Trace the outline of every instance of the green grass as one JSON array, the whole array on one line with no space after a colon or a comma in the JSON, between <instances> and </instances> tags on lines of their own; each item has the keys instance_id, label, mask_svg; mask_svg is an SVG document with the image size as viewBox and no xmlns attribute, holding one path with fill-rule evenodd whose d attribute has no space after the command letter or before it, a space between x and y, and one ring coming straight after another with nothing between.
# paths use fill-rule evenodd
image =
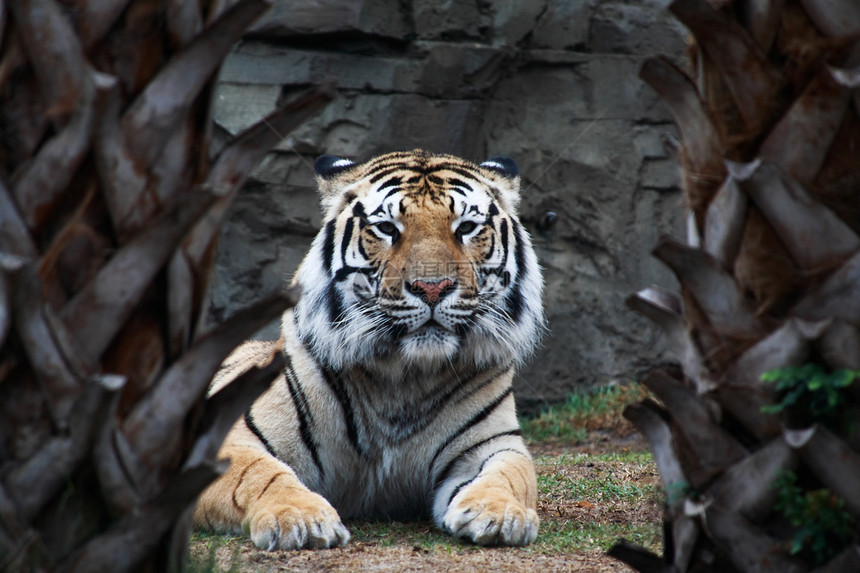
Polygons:
<instances>
[{"instance_id":1,"label":"green grass","mask_svg":"<svg viewBox=\"0 0 860 573\"><path fill-rule=\"evenodd\" d=\"M657 493L652 486L643 487L627 483L619 479L613 479L612 471L606 476L591 478L571 478L543 475L538 477L538 489L540 494L549 497L573 497L577 499L594 503L600 503L615 500L635 502L642 498Z\"/></svg>"},{"instance_id":2,"label":"green grass","mask_svg":"<svg viewBox=\"0 0 860 573\"><path fill-rule=\"evenodd\" d=\"M350 543L364 542L384 547L390 547L398 545L406 545L428 552L442 551L447 553L471 550L475 547L441 531L430 521L402 522L376 521L360 521L356 520L345 523L351 534Z\"/></svg>"},{"instance_id":3,"label":"green grass","mask_svg":"<svg viewBox=\"0 0 860 573\"><path fill-rule=\"evenodd\" d=\"M539 495L570 500L584 500L593 503L613 501L625 501L636 503L652 499L660 494L660 488L653 485L642 485L629 481L628 477L631 472L641 471L651 464L652 459L649 452L638 452L630 454L619 454L615 453L595 455L581 454L574 456L545 457L538 460L538 467L543 470L538 477ZM588 463L597 469L586 476L553 471L554 466L561 467L581 465Z\"/></svg>"},{"instance_id":4,"label":"green grass","mask_svg":"<svg viewBox=\"0 0 860 573\"><path fill-rule=\"evenodd\" d=\"M533 544L523 548L496 547L495 551L524 551L535 554L556 555L567 553L590 553L605 552L621 538L660 552L662 528L658 523L648 524L620 522L610 523L600 523L572 518L543 520L538 538ZM350 544L363 542L382 547L408 546L426 553L460 554L484 551L485 548L466 542L441 532L430 522L409 523L365 522L348 522L347 526L352 533Z\"/></svg>"},{"instance_id":5,"label":"green grass","mask_svg":"<svg viewBox=\"0 0 860 573\"><path fill-rule=\"evenodd\" d=\"M606 551L622 538L635 544L643 546L659 554L662 541L662 528L661 524L598 523L573 519L545 520L541 525L541 530L537 541L523 550L546 555L570 553L586 554Z\"/></svg>"},{"instance_id":6,"label":"green grass","mask_svg":"<svg viewBox=\"0 0 860 573\"><path fill-rule=\"evenodd\" d=\"M657 521L649 521L645 510L660 505L664 494L656 477L656 470L651 453L645 452L582 453L557 456L540 456L537 460L539 496L551 511L553 507L568 508L583 506L590 509L583 515L563 513L551 519L544 519L539 537L532 550L546 554L604 552L621 538L649 548L657 553L661 552L662 525Z\"/></svg>"},{"instance_id":7,"label":"green grass","mask_svg":"<svg viewBox=\"0 0 860 573\"><path fill-rule=\"evenodd\" d=\"M535 418L521 418L520 422L524 437L531 443L550 440L577 443L585 440L589 430L604 428L614 429L626 424L621 415L627 405L641 400L649 395L647 389L637 383L621 384L574 391L563 403L549 407Z\"/></svg>"}]
</instances>

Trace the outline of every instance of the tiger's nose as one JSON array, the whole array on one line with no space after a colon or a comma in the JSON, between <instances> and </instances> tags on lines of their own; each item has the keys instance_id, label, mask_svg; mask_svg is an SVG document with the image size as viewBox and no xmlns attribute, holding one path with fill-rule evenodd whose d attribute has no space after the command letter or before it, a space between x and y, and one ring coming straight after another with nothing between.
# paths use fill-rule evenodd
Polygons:
<instances>
[{"instance_id":1,"label":"tiger's nose","mask_svg":"<svg viewBox=\"0 0 860 573\"><path fill-rule=\"evenodd\" d=\"M426 303L433 307L445 296L454 290L454 283L449 279L445 279L435 282L429 282L421 280L414 280L411 284L407 282L406 285L409 291L414 294L421 297Z\"/></svg>"}]
</instances>

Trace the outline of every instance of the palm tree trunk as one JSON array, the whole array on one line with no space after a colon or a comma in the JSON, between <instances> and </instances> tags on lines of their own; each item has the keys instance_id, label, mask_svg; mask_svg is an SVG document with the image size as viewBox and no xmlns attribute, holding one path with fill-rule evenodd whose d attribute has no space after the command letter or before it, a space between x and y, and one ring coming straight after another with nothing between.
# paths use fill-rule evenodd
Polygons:
<instances>
[{"instance_id":1,"label":"palm tree trunk","mask_svg":"<svg viewBox=\"0 0 860 573\"><path fill-rule=\"evenodd\" d=\"M14 0L0 5L0 366L0 570L130 571L180 569L195 496L224 469L215 459L220 442L234 421L284 365L280 355L207 399L205 389L221 361L237 344L294 303L297 292L276 293L215 327L205 329L206 294L220 222L229 203L259 158L286 133L315 113L332 97L329 89L308 91L239 136L214 158L209 151L214 77L232 45L269 4L266 0L230 2Z\"/></svg>"},{"instance_id":2,"label":"palm tree trunk","mask_svg":"<svg viewBox=\"0 0 860 573\"><path fill-rule=\"evenodd\" d=\"M686 72L663 57L645 63L640 76L668 102L683 140L680 147L683 186L690 215L686 243L664 237L653 254L673 270L682 288L679 296L653 286L628 298L628 305L663 327L681 367L674 372L654 372L644 381L658 399L630 407L626 414L649 440L667 492L663 558L621 541L609 553L644 571L860 571L858 528L860 521L860 440L855 432L860 388L851 382L860 367L860 54L860 5L853 0L675 0L668 9L691 31L690 67ZM832 393L827 409L814 406L827 391ZM782 380L779 385L761 379L765 373L786 369L766 376ZM810 500L826 500L817 509Z\"/></svg>"}]
</instances>

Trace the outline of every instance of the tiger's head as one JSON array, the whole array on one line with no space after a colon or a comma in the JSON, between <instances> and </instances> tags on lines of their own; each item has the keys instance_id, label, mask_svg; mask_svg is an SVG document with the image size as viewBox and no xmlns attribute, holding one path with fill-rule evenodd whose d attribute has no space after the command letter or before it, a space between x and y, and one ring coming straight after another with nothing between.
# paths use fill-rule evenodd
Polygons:
<instances>
[{"instance_id":1,"label":"tiger's head","mask_svg":"<svg viewBox=\"0 0 860 573\"><path fill-rule=\"evenodd\" d=\"M484 368L523 361L536 347L543 326L542 279L529 236L516 217L520 180L517 166L510 158L494 158L477 165L457 157L417 151L385 154L360 164L330 156L320 156L315 165L324 214L323 226L295 277L304 294L293 312L298 335L322 364L337 369L358 365L372 368L387 364L389 369L416 368L423 371L462 365Z\"/></svg>"}]
</instances>

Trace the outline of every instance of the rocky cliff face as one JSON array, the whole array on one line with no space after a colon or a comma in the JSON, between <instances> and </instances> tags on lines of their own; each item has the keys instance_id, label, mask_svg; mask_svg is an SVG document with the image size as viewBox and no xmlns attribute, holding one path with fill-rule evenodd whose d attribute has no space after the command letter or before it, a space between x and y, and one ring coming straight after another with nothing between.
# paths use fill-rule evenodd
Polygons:
<instances>
[{"instance_id":1,"label":"rocky cliff face","mask_svg":"<svg viewBox=\"0 0 860 573\"><path fill-rule=\"evenodd\" d=\"M217 96L217 128L225 138L269 113L280 99L311 83L334 81L341 95L321 116L288 137L267 157L235 203L223 233L212 293L212 313L222 316L288 281L321 224L311 165L316 155L327 153L362 160L384 151L417 148L460 155L478 162L493 155L509 155L519 162L523 175L522 219L532 234L544 271L550 332L531 365L519 377L517 392L522 407L531 409L562 398L576 386L630 377L639 369L662 359L662 345L654 328L625 308L624 297L650 282L670 287L672 279L648 254L661 233L682 234L676 164L660 138L673 132L667 111L636 74L643 58L656 53L679 55L684 45L684 31L667 16L660 0L401 0L283 0L276 5L225 63ZM259 336L278 337L274 323Z\"/></svg>"}]
</instances>

